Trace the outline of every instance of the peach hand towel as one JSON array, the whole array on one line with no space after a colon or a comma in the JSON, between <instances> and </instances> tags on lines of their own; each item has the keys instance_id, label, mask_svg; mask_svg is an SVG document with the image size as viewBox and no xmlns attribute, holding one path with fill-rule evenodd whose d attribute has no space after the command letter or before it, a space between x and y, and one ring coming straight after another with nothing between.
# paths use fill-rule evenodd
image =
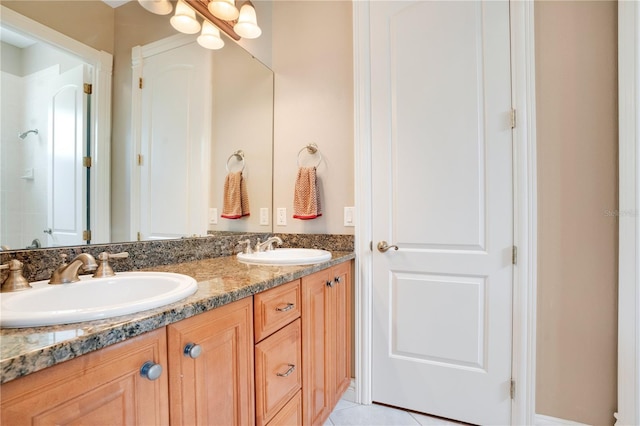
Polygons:
<instances>
[{"instance_id":1,"label":"peach hand towel","mask_svg":"<svg viewBox=\"0 0 640 426\"><path fill-rule=\"evenodd\" d=\"M294 218L305 220L317 218L322 215L321 209L320 196L317 180L316 167L299 167L294 190Z\"/></svg>"},{"instance_id":2,"label":"peach hand towel","mask_svg":"<svg viewBox=\"0 0 640 426\"><path fill-rule=\"evenodd\" d=\"M221 217L229 219L239 219L250 214L248 195L244 178L243 180L242 172L232 172L228 173L225 179L223 194L223 209Z\"/></svg>"}]
</instances>

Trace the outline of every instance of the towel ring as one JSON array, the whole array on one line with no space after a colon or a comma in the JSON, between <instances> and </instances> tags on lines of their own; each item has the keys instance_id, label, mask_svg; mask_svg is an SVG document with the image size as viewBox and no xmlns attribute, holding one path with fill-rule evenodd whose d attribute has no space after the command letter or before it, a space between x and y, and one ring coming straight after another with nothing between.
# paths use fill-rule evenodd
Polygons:
<instances>
[{"instance_id":1,"label":"towel ring","mask_svg":"<svg viewBox=\"0 0 640 426\"><path fill-rule=\"evenodd\" d=\"M241 160L242 166L240 172L244 171L245 167L245 159L244 152L241 150L237 150L227 158L226 167L227 172L230 172L229 165L229 163L233 157L238 158L240 162Z\"/></svg>"},{"instance_id":2,"label":"towel ring","mask_svg":"<svg viewBox=\"0 0 640 426\"><path fill-rule=\"evenodd\" d=\"M311 155L315 155L316 153L319 157L317 164L313 167L317 167L321 164L322 160L322 155L319 150L316 144L314 143L310 143L301 149L298 153L297 159L297 163L298 167L301 167L300 159L304 151L306 151Z\"/></svg>"}]
</instances>

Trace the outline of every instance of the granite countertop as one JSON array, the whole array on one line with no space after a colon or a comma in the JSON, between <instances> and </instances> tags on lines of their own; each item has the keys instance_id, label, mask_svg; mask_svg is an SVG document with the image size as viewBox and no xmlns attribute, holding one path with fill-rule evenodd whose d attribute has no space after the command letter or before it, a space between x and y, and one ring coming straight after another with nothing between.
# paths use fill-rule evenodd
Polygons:
<instances>
[{"instance_id":1,"label":"granite countertop","mask_svg":"<svg viewBox=\"0 0 640 426\"><path fill-rule=\"evenodd\" d=\"M198 281L198 289L196 293L178 302L158 308L129 315L100 320L54 326L12 329L0 329L0 384L125 340L226 304L255 294L354 258L354 253L333 251L331 260L314 265L300 266L267 266L247 265L238 261L235 256L213 258L184 263L147 268L146 271L176 272L191 276Z\"/></svg>"}]
</instances>

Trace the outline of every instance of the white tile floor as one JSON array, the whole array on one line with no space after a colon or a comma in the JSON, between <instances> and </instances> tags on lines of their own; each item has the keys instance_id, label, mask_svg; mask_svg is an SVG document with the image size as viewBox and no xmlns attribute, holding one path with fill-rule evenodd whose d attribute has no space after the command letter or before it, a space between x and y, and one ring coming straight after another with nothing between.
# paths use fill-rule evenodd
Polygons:
<instances>
[{"instance_id":1,"label":"white tile floor","mask_svg":"<svg viewBox=\"0 0 640 426\"><path fill-rule=\"evenodd\" d=\"M344 400L340 400L324 426L341 425L348 425L371 426L379 425L384 426L417 426L451 425L460 426L460 423L401 410L376 404L368 405L360 405Z\"/></svg>"}]
</instances>

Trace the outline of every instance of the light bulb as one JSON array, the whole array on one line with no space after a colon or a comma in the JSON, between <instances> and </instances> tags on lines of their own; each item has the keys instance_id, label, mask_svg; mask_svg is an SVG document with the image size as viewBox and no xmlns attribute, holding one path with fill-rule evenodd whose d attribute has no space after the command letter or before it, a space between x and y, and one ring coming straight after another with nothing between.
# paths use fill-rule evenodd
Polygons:
<instances>
[{"instance_id":1,"label":"light bulb","mask_svg":"<svg viewBox=\"0 0 640 426\"><path fill-rule=\"evenodd\" d=\"M145 9L155 14L161 15L165 15L170 14L173 8L171 4L168 0L138 0L139 4Z\"/></svg>"},{"instance_id":2,"label":"light bulb","mask_svg":"<svg viewBox=\"0 0 640 426\"><path fill-rule=\"evenodd\" d=\"M231 21L237 19L239 15L239 12L235 5L234 0L212 0L208 5L208 10L216 17L223 20L227 21Z\"/></svg>"},{"instance_id":3,"label":"light bulb","mask_svg":"<svg viewBox=\"0 0 640 426\"><path fill-rule=\"evenodd\" d=\"M181 0L179 0L176 6L176 10L174 16L170 20L171 25L178 31L187 34L194 34L201 30L201 26L195 16L195 11L188 6Z\"/></svg>"},{"instance_id":4,"label":"light bulb","mask_svg":"<svg viewBox=\"0 0 640 426\"><path fill-rule=\"evenodd\" d=\"M253 39L259 37L261 34L261 30L257 24L256 12L253 6L246 2L241 8L238 21L233 28L236 33L240 36L247 39Z\"/></svg>"},{"instance_id":5,"label":"light bulb","mask_svg":"<svg viewBox=\"0 0 640 426\"><path fill-rule=\"evenodd\" d=\"M198 44L205 48L213 50L221 49L224 45L224 42L221 38L219 29L217 28L211 23L207 21L203 21L202 32L197 39Z\"/></svg>"}]
</instances>

